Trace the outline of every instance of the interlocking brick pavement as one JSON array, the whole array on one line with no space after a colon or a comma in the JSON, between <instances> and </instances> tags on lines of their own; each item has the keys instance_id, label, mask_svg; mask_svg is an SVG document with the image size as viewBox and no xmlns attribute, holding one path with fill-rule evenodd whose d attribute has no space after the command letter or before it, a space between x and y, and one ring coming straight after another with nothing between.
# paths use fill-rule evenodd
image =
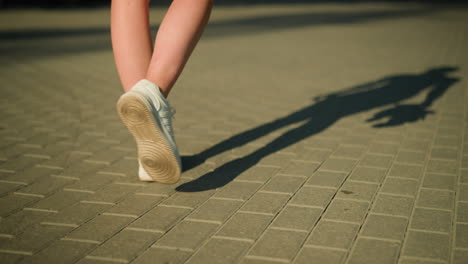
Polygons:
<instances>
[{"instance_id":1,"label":"interlocking brick pavement","mask_svg":"<svg viewBox=\"0 0 468 264\"><path fill-rule=\"evenodd\" d=\"M417 4L342 4L216 5L206 32L170 98L176 108L175 131L186 169L178 185L138 182L136 148L132 137L121 123L115 110L115 103L122 92L113 63L108 27L109 13L107 8L64 10L1 10L0 22L0 263L278 263L363 264L468 263L468 177L467 124L468 11L467 7ZM163 8L152 8L152 24L157 26L164 13Z\"/></svg>"}]
</instances>

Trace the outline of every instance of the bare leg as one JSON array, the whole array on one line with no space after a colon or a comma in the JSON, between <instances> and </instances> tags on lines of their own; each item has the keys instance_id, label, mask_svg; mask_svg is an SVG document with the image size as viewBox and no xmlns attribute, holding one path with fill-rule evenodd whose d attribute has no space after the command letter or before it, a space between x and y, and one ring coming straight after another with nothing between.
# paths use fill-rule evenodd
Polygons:
<instances>
[{"instance_id":1,"label":"bare leg","mask_svg":"<svg viewBox=\"0 0 468 264\"><path fill-rule=\"evenodd\" d=\"M145 78L148 67L150 63L152 50L152 46L149 22L149 0L112 0L111 9L111 34L114 57L121 82L125 91L128 91L138 81Z\"/></svg>"},{"instance_id":2,"label":"bare leg","mask_svg":"<svg viewBox=\"0 0 468 264\"><path fill-rule=\"evenodd\" d=\"M175 83L202 34L204 28L208 21L212 5L213 0L173 0L159 28L155 42L154 51L149 68L147 72L146 78L159 86L164 95L167 97L172 87Z\"/></svg>"}]
</instances>

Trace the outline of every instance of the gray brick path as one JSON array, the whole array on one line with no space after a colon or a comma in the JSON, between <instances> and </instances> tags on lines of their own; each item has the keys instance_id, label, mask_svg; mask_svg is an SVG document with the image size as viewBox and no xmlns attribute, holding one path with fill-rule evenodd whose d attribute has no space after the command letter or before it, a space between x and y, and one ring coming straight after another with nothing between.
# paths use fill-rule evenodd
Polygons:
<instances>
[{"instance_id":1,"label":"gray brick path","mask_svg":"<svg viewBox=\"0 0 468 264\"><path fill-rule=\"evenodd\" d=\"M108 9L60 10L20 10L0 11L0 263L244 263L397 264L468 263L468 162L467 137L468 15L467 7L399 4L303 4L289 5L217 6L204 36L170 98L177 110L175 122L176 137L187 169L177 185L138 182L135 143L118 118L114 104L122 92L113 63L108 30ZM161 18L164 10L152 9L152 19L155 26Z\"/></svg>"}]
</instances>

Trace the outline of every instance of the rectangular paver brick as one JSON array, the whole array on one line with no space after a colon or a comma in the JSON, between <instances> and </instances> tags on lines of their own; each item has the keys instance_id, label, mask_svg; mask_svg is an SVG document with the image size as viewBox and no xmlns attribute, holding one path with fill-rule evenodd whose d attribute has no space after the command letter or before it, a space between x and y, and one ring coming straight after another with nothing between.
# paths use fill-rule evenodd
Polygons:
<instances>
[{"instance_id":1,"label":"rectangular paver brick","mask_svg":"<svg viewBox=\"0 0 468 264\"><path fill-rule=\"evenodd\" d=\"M304 186L295 194L291 200L291 204L295 204L313 206L321 207L325 208L335 194L336 190L328 188L324 188L309 186Z\"/></svg>"},{"instance_id":2,"label":"rectangular paver brick","mask_svg":"<svg viewBox=\"0 0 468 264\"><path fill-rule=\"evenodd\" d=\"M406 164L394 163L391 168L388 175L403 178L415 179L417 180L421 178L423 174L423 166L418 165Z\"/></svg>"},{"instance_id":3,"label":"rectangular paver brick","mask_svg":"<svg viewBox=\"0 0 468 264\"><path fill-rule=\"evenodd\" d=\"M92 257L101 257L123 261L129 261L136 257L140 252L151 245L155 241L162 236L162 233L146 232L142 232L130 230L123 230L117 234L98 247L98 248L92 251L89 255L93 259Z\"/></svg>"},{"instance_id":4,"label":"rectangular paver brick","mask_svg":"<svg viewBox=\"0 0 468 264\"><path fill-rule=\"evenodd\" d=\"M438 160L430 159L427 165L427 172L450 174L456 175L458 170L458 166L456 161L442 160Z\"/></svg>"},{"instance_id":5,"label":"rectangular paver brick","mask_svg":"<svg viewBox=\"0 0 468 264\"><path fill-rule=\"evenodd\" d=\"M372 263L387 264L391 264L396 263L400 247L400 243L394 242L362 238L358 238L356 245L350 256L348 263L353 264Z\"/></svg>"},{"instance_id":6,"label":"rectangular paver brick","mask_svg":"<svg viewBox=\"0 0 468 264\"><path fill-rule=\"evenodd\" d=\"M319 167L320 163L313 162L299 161L293 161L280 172L282 173L289 174L293 175L308 176L312 175L315 170Z\"/></svg>"},{"instance_id":7,"label":"rectangular paver brick","mask_svg":"<svg viewBox=\"0 0 468 264\"><path fill-rule=\"evenodd\" d=\"M370 154L366 154L360 161L359 164L360 166L377 167L386 169L389 168L394 158L393 156L383 155Z\"/></svg>"},{"instance_id":8,"label":"rectangular paver brick","mask_svg":"<svg viewBox=\"0 0 468 264\"><path fill-rule=\"evenodd\" d=\"M216 233L216 236L222 236L240 238L255 240L261 235L271 221L273 216L255 214L245 213L238 212L230 218L226 224Z\"/></svg>"},{"instance_id":9,"label":"rectangular paver brick","mask_svg":"<svg viewBox=\"0 0 468 264\"><path fill-rule=\"evenodd\" d=\"M27 264L46 263L54 264L73 263L86 254L91 249L96 246L95 244L85 243L73 241L57 240L43 250L42 250L37 254L30 258L24 259L21 263Z\"/></svg>"},{"instance_id":10,"label":"rectangular paver brick","mask_svg":"<svg viewBox=\"0 0 468 264\"><path fill-rule=\"evenodd\" d=\"M198 251L187 263L193 264L197 263L204 264L208 263L219 264L234 263L251 247L251 242L220 239L213 238Z\"/></svg>"},{"instance_id":11,"label":"rectangular paver brick","mask_svg":"<svg viewBox=\"0 0 468 264\"><path fill-rule=\"evenodd\" d=\"M181 219L189 213L191 209L173 207L157 206L149 211L141 217L136 220L129 225L130 228L148 229L155 231L166 231L174 225Z\"/></svg>"},{"instance_id":12,"label":"rectangular paver brick","mask_svg":"<svg viewBox=\"0 0 468 264\"><path fill-rule=\"evenodd\" d=\"M452 213L450 212L438 210L422 208L415 208L412 219L410 227L415 229L432 231L443 232L450 232L452 224Z\"/></svg>"},{"instance_id":13,"label":"rectangular paver brick","mask_svg":"<svg viewBox=\"0 0 468 264\"><path fill-rule=\"evenodd\" d=\"M350 180L365 181L376 183L381 183L386 173L387 169L379 168L365 167L357 166L352 172L350 176L349 177Z\"/></svg>"},{"instance_id":14,"label":"rectangular paver brick","mask_svg":"<svg viewBox=\"0 0 468 264\"><path fill-rule=\"evenodd\" d=\"M202 242L210 236L220 226L212 223L197 222L187 221L183 221L178 224L161 238L157 241L156 246L163 246L174 247L187 250L194 250L200 246Z\"/></svg>"},{"instance_id":15,"label":"rectangular paver brick","mask_svg":"<svg viewBox=\"0 0 468 264\"><path fill-rule=\"evenodd\" d=\"M454 202L454 193L449 191L439 190L425 189L421 189L417 200L416 205L420 207L426 207L452 210Z\"/></svg>"},{"instance_id":16,"label":"rectangular paver brick","mask_svg":"<svg viewBox=\"0 0 468 264\"><path fill-rule=\"evenodd\" d=\"M307 233L272 229L268 229L248 254L248 255L259 256L282 259L285 260L291 260L296 254L299 250L303 242L306 237Z\"/></svg>"},{"instance_id":17,"label":"rectangular paver brick","mask_svg":"<svg viewBox=\"0 0 468 264\"><path fill-rule=\"evenodd\" d=\"M437 174L427 173L424 178L422 187L430 188L443 189L451 191L454 191L456 186L457 181L457 177L455 176Z\"/></svg>"},{"instance_id":18,"label":"rectangular paver brick","mask_svg":"<svg viewBox=\"0 0 468 264\"><path fill-rule=\"evenodd\" d=\"M250 198L261 186L262 185L261 183L251 182L239 182L233 181L226 185L221 189L214 194L214 197L218 197L236 199L246 200Z\"/></svg>"},{"instance_id":19,"label":"rectangular paver brick","mask_svg":"<svg viewBox=\"0 0 468 264\"><path fill-rule=\"evenodd\" d=\"M158 248L149 248L142 254L132 263L139 264L154 264L156 259L160 263L180 264L185 262L186 260L192 253L178 250L174 250Z\"/></svg>"},{"instance_id":20,"label":"rectangular paver brick","mask_svg":"<svg viewBox=\"0 0 468 264\"><path fill-rule=\"evenodd\" d=\"M306 230L310 230L316 223L323 212L324 209L293 206L286 206L274 221L272 225L274 227L288 228L295 229Z\"/></svg>"},{"instance_id":21,"label":"rectangular paver brick","mask_svg":"<svg viewBox=\"0 0 468 264\"><path fill-rule=\"evenodd\" d=\"M277 175L270 180L261 190L266 191L278 192L293 193L303 184L306 179L307 178L285 176Z\"/></svg>"},{"instance_id":22,"label":"rectangular paver brick","mask_svg":"<svg viewBox=\"0 0 468 264\"><path fill-rule=\"evenodd\" d=\"M193 219L197 219L223 222L243 204L244 202L233 200L209 199L194 212L187 217Z\"/></svg>"},{"instance_id":23,"label":"rectangular paver brick","mask_svg":"<svg viewBox=\"0 0 468 264\"><path fill-rule=\"evenodd\" d=\"M107 209L106 213L119 214L132 215L139 216L148 210L165 198L161 196L157 196L139 195L131 194L122 201L108 210Z\"/></svg>"},{"instance_id":24,"label":"rectangular paver brick","mask_svg":"<svg viewBox=\"0 0 468 264\"><path fill-rule=\"evenodd\" d=\"M50 222L64 224L79 225L94 217L103 212L112 206L108 204L96 204L78 203L64 209L57 214L51 215L43 220L46 222Z\"/></svg>"},{"instance_id":25,"label":"rectangular paver brick","mask_svg":"<svg viewBox=\"0 0 468 264\"><path fill-rule=\"evenodd\" d=\"M279 168L271 167L267 167L253 166L255 167L251 168L243 173L236 177L237 180L247 180L254 181L265 182L276 174L279 170Z\"/></svg>"},{"instance_id":26,"label":"rectangular paver brick","mask_svg":"<svg viewBox=\"0 0 468 264\"><path fill-rule=\"evenodd\" d=\"M343 251L331 249L323 248L303 247L300 252L295 262L293 263L302 264L310 264L311 261L322 264L340 264L344 262L347 253Z\"/></svg>"},{"instance_id":27,"label":"rectangular paver brick","mask_svg":"<svg viewBox=\"0 0 468 264\"><path fill-rule=\"evenodd\" d=\"M455 245L456 247L468 249L468 224L460 224L460 223L456 225Z\"/></svg>"},{"instance_id":28,"label":"rectangular paver brick","mask_svg":"<svg viewBox=\"0 0 468 264\"><path fill-rule=\"evenodd\" d=\"M365 236L388 239L402 240L404 237L408 223L408 219L402 217L383 215L369 214L364 225L362 229L362 235Z\"/></svg>"},{"instance_id":29,"label":"rectangular paver brick","mask_svg":"<svg viewBox=\"0 0 468 264\"><path fill-rule=\"evenodd\" d=\"M259 212L259 213L276 214L282 208L285 203L289 200L290 196L286 194L270 193L263 193L257 192L251 199L242 206L240 210L244 211Z\"/></svg>"},{"instance_id":30,"label":"rectangular paver brick","mask_svg":"<svg viewBox=\"0 0 468 264\"><path fill-rule=\"evenodd\" d=\"M443 234L433 233L414 231L409 231L406 238L406 243L402 253L403 256L408 256L426 258L430 258L438 260L447 261L450 253L449 248L449 242L450 238L448 234L447 235Z\"/></svg>"},{"instance_id":31,"label":"rectangular paver brick","mask_svg":"<svg viewBox=\"0 0 468 264\"><path fill-rule=\"evenodd\" d=\"M348 173L354 168L357 163L357 160L338 158L328 158L320 167L321 170L328 170Z\"/></svg>"},{"instance_id":32,"label":"rectangular paver brick","mask_svg":"<svg viewBox=\"0 0 468 264\"><path fill-rule=\"evenodd\" d=\"M321 220L313 230L309 238L306 243L308 245L324 246L326 247L346 249L350 248L353 241L356 236L359 229L359 225L357 224L338 222L333 221Z\"/></svg>"},{"instance_id":33,"label":"rectangular paver brick","mask_svg":"<svg viewBox=\"0 0 468 264\"><path fill-rule=\"evenodd\" d=\"M208 199L213 193L213 191L205 191L201 192L178 192L174 194L164 201L161 204L168 205L182 206L194 208L198 206Z\"/></svg>"},{"instance_id":34,"label":"rectangular paver brick","mask_svg":"<svg viewBox=\"0 0 468 264\"><path fill-rule=\"evenodd\" d=\"M336 196L337 198L362 200L370 202L372 201L376 193L379 186L377 184L357 182L346 181L342 186L338 192Z\"/></svg>"},{"instance_id":35,"label":"rectangular paver brick","mask_svg":"<svg viewBox=\"0 0 468 264\"><path fill-rule=\"evenodd\" d=\"M99 242L102 242L112 236L123 228L133 220L131 218L100 215L76 229L66 236L66 238L70 239L87 240Z\"/></svg>"},{"instance_id":36,"label":"rectangular paver brick","mask_svg":"<svg viewBox=\"0 0 468 264\"><path fill-rule=\"evenodd\" d=\"M336 188L341 185L344 180L345 179L347 174L345 173L339 172L319 171L321 170L317 171L307 180L305 184L308 185L314 185L328 187L332 187Z\"/></svg>"},{"instance_id":37,"label":"rectangular paver brick","mask_svg":"<svg viewBox=\"0 0 468 264\"><path fill-rule=\"evenodd\" d=\"M415 180L409 179L395 178L391 177L387 177L384 182L383 186L381 187L381 191L387 193L389 193L399 195L404 195L415 196L417 190L419 185L419 182Z\"/></svg>"},{"instance_id":38,"label":"rectangular paver brick","mask_svg":"<svg viewBox=\"0 0 468 264\"><path fill-rule=\"evenodd\" d=\"M370 204L368 202L364 202L352 200L334 199L326 210L323 216L324 219L338 220L345 221L355 222L357 223L362 222L368 210Z\"/></svg>"},{"instance_id":39,"label":"rectangular paver brick","mask_svg":"<svg viewBox=\"0 0 468 264\"><path fill-rule=\"evenodd\" d=\"M398 162L415 164L422 165L424 162L426 158L426 152L408 151L402 150L397 154L396 159L397 163Z\"/></svg>"},{"instance_id":40,"label":"rectangular paver brick","mask_svg":"<svg viewBox=\"0 0 468 264\"><path fill-rule=\"evenodd\" d=\"M397 196L391 195L379 194L377 197L375 202L371 211L377 213L381 213L399 216L404 216L409 217L410 214L413 207L413 201L414 199L406 197Z\"/></svg>"}]
</instances>

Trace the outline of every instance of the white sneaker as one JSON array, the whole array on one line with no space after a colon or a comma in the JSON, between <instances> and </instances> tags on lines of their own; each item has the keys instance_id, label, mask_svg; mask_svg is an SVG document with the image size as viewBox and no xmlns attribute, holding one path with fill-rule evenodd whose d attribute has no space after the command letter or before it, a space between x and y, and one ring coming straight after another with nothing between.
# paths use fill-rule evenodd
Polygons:
<instances>
[{"instance_id":1,"label":"white sneaker","mask_svg":"<svg viewBox=\"0 0 468 264\"><path fill-rule=\"evenodd\" d=\"M175 183L180 179L181 173L181 162L174 136L172 126L172 110L168 101L162 94L157 86L153 83L147 80L143 79L133 86L132 89L121 96L117 103L117 110L121 119L135 138L138 147L139 177L143 181L156 181L164 183Z\"/></svg>"}]
</instances>

